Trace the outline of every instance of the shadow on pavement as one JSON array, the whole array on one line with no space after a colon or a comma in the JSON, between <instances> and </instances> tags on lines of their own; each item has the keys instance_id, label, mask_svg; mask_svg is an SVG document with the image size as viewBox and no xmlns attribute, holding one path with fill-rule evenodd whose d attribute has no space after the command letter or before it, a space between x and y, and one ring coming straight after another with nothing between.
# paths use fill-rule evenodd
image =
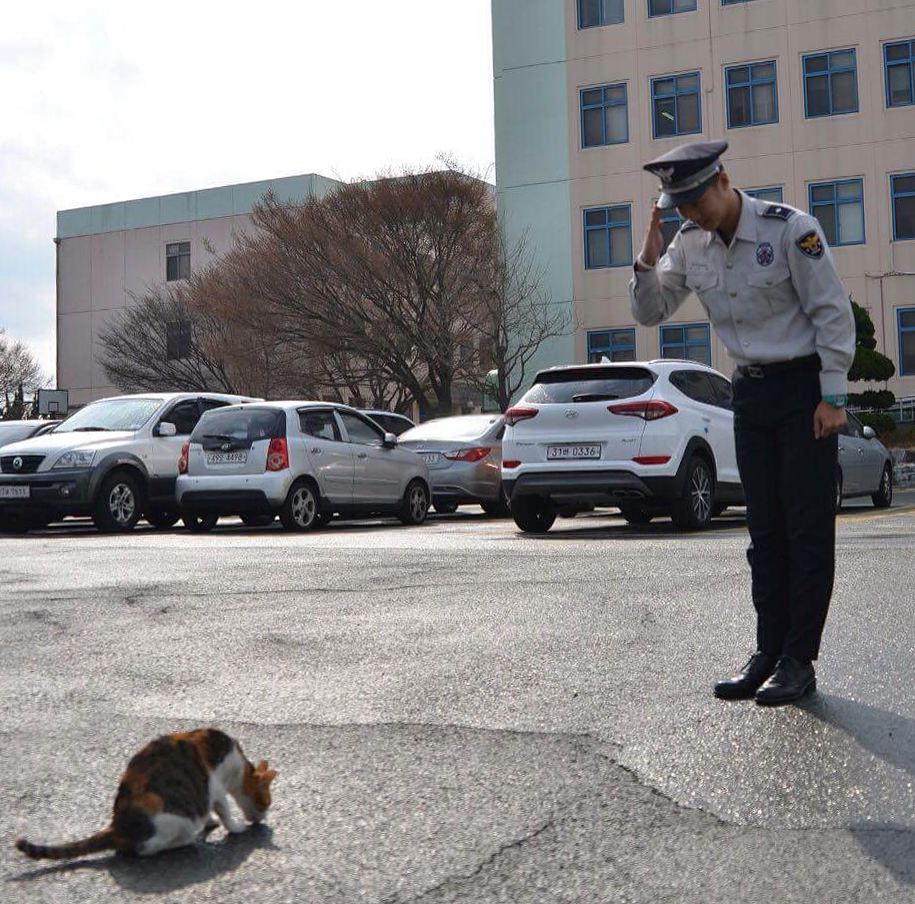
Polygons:
<instances>
[{"instance_id":1,"label":"shadow on pavement","mask_svg":"<svg viewBox=\"0 0 915 904\"><path fill-rule=\"evenodd\" d=\"M915 778L915 720L895 713L852 700L818 692L798 706L826 724L842 731L881 760ZM892 823L861 822L848 827L852 836L867 855L883 864L898 881L915 885L915 827Z\"/></svg>"},{"instance_id":2,"label":"shadow on pavement","mask_svg":"<svg viewBox=\"0 0 915 904\"><path fill-rule=\"evenodd\" d=\"M272 829L261 823L238 835L227 835L219 841L198 843L187 847L145 858L117 854L100 859L86 859L57 864L21 874L8 880L19 884L82 870L106 870L119 887L137 894L160 894L172 892L210 880L238 869L254 851L262 849L271 850L276 848L272 841Z\"/></svg>"}]
</instances>

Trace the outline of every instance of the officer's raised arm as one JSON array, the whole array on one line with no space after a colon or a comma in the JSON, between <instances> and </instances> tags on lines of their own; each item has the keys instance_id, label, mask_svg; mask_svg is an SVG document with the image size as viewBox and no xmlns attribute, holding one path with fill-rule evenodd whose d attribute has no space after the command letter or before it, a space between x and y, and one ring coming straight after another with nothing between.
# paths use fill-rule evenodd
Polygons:
<instances>
[{"instance_id":1,"label":"officer's raised arm","mask_svg":"<svg viewBox=\"0 0 915 904\"><path fill-rule=\"evenodd\" d=\"M844 397L847 392L847 375L854 358L855 348L855 329L853 312L845 289L836 271L832 257L818 221L810 215L802 214L794 217L787 238L787 252L792 280L802 308L814 326L816 335L816 349L822 362L820 376L821 393L825 397Z\"/></svg>"},{"instance_id":2,"label":"officer's raised arm","mask_svg":"<svg viewBox=\"0 0 915 904\"><path fill-rule=\"evenodd\" d=\"M673 239L665 254L659 259L663 241L659 208L655 205L652 209L650 220L634 269L634 274L629 286L632 312L636 321L642 325L653 326L670 317L682 303L689 293L685 283L685 267L678 234Z\"/></svg>"}]
</instances>

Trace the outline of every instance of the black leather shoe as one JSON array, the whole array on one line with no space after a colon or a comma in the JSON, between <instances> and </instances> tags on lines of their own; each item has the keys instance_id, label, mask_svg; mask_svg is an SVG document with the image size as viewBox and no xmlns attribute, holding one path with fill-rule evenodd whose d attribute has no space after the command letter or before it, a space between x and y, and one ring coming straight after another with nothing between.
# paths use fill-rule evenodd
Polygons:
<instances>
[{"instance_id":1,"label":"black leather shoe","mask_svg":"<svg viewBox=\"0 0 915 904\"><path fill-rule=\"evenodd\" d=\"M741 699L752 698L760 687L774 672L778 660L776 656L758 650L748 661L739 674L717 683L714 689L715 696L725 699Z\"/></svg>"},{"instance_id":2,"label":"black leather shoe","mask_svg":"<svg viewBox=\"0 0 915 904\"><path fill-rule=\"evenodd\" d=\"M811 661L800 661L788 656L783 656L779 660L772 676L760 687L755 696L756 703L763 705L780 705L796 701L816 688L815 672Z\"/></svg>"}]
</instances>

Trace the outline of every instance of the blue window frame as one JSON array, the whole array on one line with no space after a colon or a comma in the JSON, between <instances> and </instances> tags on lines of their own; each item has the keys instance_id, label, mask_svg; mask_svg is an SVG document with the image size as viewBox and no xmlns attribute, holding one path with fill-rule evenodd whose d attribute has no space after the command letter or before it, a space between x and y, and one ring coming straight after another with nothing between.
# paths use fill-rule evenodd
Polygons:
<instances>
[{"instance_id":1,"label":"blue window frame","mask_svg":"<svg viewBox=\"0 0 915 904\"><path fill-rule=\"evenodd\" d=\"M893 217L893 241L911 240L915 239L915 172L891 176L892 213Z\"/></svg>"},{"instance_id":2,"label":"blue window frame","mask_svg":"<svg viewBox=\"0 0 915 904\"><path fill-rule=\"evenodd\" d=\"M632 265L631 209L629 204L586 209L584 213L584 229L585 269L593 269Z\"/></svg>"},{"instance_id":3,"label":"blue window frame","mask_svg":"<svg viewBox=\"0 0 915 904\"><path fill-rule=\"evenodd\" d=\"M768 187L753 189L746 189L745 193L754 198L765 201L779 204L783 203L783 190L781 186Z\"/></svg>"},{"instance_id":4,"label":"blue window frame","mask_svg":"<svg viewBox=\"0 0 915 904\"><path fill-rule=\"evenodd\" d=\"M696 10L697 6L696 0L648 0L648 17L663 16L683 12Z\"/></svg>"},{"instance_id":5,"label":"blue window frame","mask_svg":"<svg viewBox=\"0 0 915 904\"><path fill-rule=\"evenodd\" d=\"M627 142L629 138L628 131L628 108L626 84L615 84L580 90L581 122L581 142L582 148L598 147Z\"/></svg>"},{"instance_id":6,"label":"blue window frame","mask_svg":"<svg viewBox=\"0 0 915 904\"><path fill-rule=\"evenodd\" d=\"M900 42L888 43L884 45L885 78L886 89L886 107L906 106L915 104L915 40L907 40Z\"/></svg>"},{"instance_id":7,"label":"blue window frame","mask_svg":"<svg viewBox=\"0 0 915 904\"><path fill-rule=\"evenodd\" d=\"M635 331L634 327L624 329L610 329L587 332L588 363L599 363L604 356L613 362L636 361Z\"/></svg>"},{"instance_id":8,"label":"blue window frame","mask_svg":"<svg viewBox=\"0 0 915 904\"><path fill-rule=\"evenodd\" d=\"M663 239L662 255L666 251L673 238L679 230L683 222L675 207L662 211L660 220Z\"/></svg>"},{"instance_id":9,"label":"blue window frame","mask_svg":"<svg viewBox=\"0 0 915 904\"><path fill-rule=\"evenodd\" d=\"M915 375L915 308L899 308L897 312L897 319L899 375L904 376Z\"/></svg>"},{"instance_id":10,"label":"blue window frame","mask_svg":"<svg viewBox=\"0 0 915 904\"><path fill-rule=\"evenodd\" d=\"M775 60L729 67L725 69L727 98L727 116L728 128L736 128L774 123L778 122L777 69Z\"/></svg>"},{"instance_id":11,"label":"blue window frame","mask_svg":"<svg viewBox=\"0 0 915 904\"><path fill-rule=\"evenodd\" d=\"M733 5L735 4L749 2L749 0L721 0L721 5Z\"/></svg>"},{"instance_id":12,"label":"blue window frame","mask_svg":"<svg viewBox=\"0 0 915 904\"><path fill-rule=\"evenodd\" d=\"M819 220L829 246L839 246L865 243L865 230L863 200L863 179L851 179L831 182L810 184L808 188L810 213Z\"/></svg>"},{"instance_id":13,"label":"blue window frame","mask_svg":"<svg viewBox=\"0 0 915 904\"><path fill-rule=\"evenodd\" d=\"M659 138L690 134L701 132L700 72L696 71L679 75L653 78L651 82L653 133L653 138Z\"/></svg>"},{"instance_id":14,"label":"blue window frame","mask_svg":"<svg viewBox=\"0 0 915 904\"><path fill-rule=\"evenodd\" d=\"M694 323L672 326L660 326L660 346L662 358L674 358L694 361L710 365L711 361L710 348L710 332L708 323Z\"/></svg>"},{"instance_id":15,"label":"blue window frame","mask_svg":"<svg viewBox=\"0 0 915 904\"><path fill-rule=\"evenodd\" d=\"M582 29L622 23L624 19L624 0L578 0L577 4L578 12L578 28Z\"/></svg>"},{"instance_id":16,"label":"blue window frame","mask_svg":"<svg viewBox=\"0 0 915 904\"><path fill-rule=\"evenodd\" d=\"M805 100L805 117L811 118L844 114L858 111L858 102L856 60L856 52L854 48L804 56L803 61Z\"/></svg>"}]
</instances>

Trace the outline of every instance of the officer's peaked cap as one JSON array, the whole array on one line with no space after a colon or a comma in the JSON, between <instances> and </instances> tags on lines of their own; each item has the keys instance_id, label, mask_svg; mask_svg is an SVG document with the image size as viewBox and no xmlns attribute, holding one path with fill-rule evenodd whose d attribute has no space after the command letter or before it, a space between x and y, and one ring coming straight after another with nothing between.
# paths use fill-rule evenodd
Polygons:
<instances>
[{"instance_id":1,"label":"officer's peaked cap","mask_svg":"<svg viewBox=\"0 0 915 904\"><path fill-rule=\"evenodd\" d=\"M660 196L656 205L661 209L668 209L693 202L703 194L721 168L719 158L729 146L726 141L712 141L683 145L644 165L644 169L660 178Z\"/></svg>"}]
</instances>

